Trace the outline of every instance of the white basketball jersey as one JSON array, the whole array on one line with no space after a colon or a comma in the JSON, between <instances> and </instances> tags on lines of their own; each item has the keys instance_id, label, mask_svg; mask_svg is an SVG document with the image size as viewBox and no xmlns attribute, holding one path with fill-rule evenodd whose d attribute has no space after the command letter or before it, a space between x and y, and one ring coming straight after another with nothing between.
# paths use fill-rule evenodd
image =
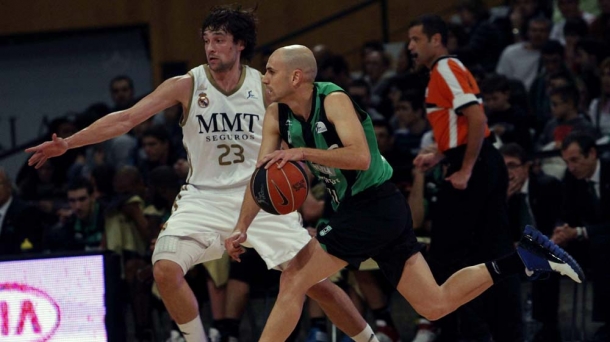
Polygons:
<instances>
[{"instance_id":1,"label":"white basketball jersey","mask_svg":"<svg viewBox=\"0 0 610 342\"><path fill-rule=\"evenodd\" d=\"M262 127L265 110L260 72L247 66L243 66L241 78L235 91L228 94L218 88L210 73L207 65L202 65L192 69L189 73L194 77L194 88L188 114L181 123L183 127L183 140L191 168L186 182L200 189L217 189L217 190L242 188L247 185L255 167L262 137Z\"/></svg>"}]
</instances>

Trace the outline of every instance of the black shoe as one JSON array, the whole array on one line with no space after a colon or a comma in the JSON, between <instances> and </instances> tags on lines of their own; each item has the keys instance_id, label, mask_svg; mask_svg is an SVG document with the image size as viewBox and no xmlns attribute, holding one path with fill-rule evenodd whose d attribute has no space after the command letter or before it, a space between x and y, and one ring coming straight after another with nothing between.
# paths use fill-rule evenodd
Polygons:
<instances>
[{"instance_id":1,"label":"black shoe","mask_svg":"<svg viewBox=\"0 0 610 342\"><path fill-rule=\"evenodd\" d=\"M526 267L526 275L532 279L536 279L542 275L547 274L554 271L569 277L577 283L581 283L584 278L584 274L581 268L578 264L568 253L551 241L543 234L528 224L525 228L517 249L519 255Z\"/></svg>"}]
</instances>

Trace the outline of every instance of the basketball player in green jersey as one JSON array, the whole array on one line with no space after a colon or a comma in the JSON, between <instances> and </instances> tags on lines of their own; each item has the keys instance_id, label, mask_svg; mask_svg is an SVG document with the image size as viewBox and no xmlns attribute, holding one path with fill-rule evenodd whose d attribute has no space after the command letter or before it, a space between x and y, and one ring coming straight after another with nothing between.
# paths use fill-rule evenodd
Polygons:
<instances>
[{"instance_id":1,"label":"basketball player in green jersey","mask_svg":"<svg viewBox=\"0 0 610 342\"><path fill-rule=\"evenodd\" d=\"M406 200L395 186L389 182L392 172L391 167L381 156L377 146L371 118L352 101L341 88L331 83L314 83L317 70L314 56L308 48L298 45L280 48L270 56L263 79L269 99L276 102L267 108L263 125L263 136L257 167L281 167L288 161L305 161L312 172L327 185L331 195L335 212L327 226L318 228L317 239L312 239L287 266L281 276L279 295L259 341L269 342L284 341L290 334L299 319L303 303L301 299L310 287L346 266L355 267L368 258L374 259L389 280L418 313L430 320L436 320L453 311L474 298L498 281L516 273L525 273L524 260L536 261L527 265L533 273L556 271L566 274L579 283L583 278L581 270L565 252L548 240L540 241L529 236L528 248L530 252L527 257L515 252L498 260L461 269L440 286L436 283L426 262L422 256L412 228L411 215ZM248 227L259 211L251 193L246 191L239 218L233 233L224 243L232 259L238 260L243 250L240 244L246 241ZM278 150L283 140L291 148Z\"/></svg>"}]
</instances>

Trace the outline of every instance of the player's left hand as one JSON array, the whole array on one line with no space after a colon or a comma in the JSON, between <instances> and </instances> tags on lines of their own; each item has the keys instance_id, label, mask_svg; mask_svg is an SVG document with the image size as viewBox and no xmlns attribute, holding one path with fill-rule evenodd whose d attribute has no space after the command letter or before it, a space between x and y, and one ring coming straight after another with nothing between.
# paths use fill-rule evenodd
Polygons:
<instances>
[{"instance_id":1,"label":"player's left hand","mask_svg":"<svg viewBox=\"0 0 610 342\"><path fill-rule=\"evenodd\" d=\"M278 150L266 155L260 160L257 163L257 168L265 164L265 169L267 169L273 165L277 163L277 168L281 168L289 161L301 161L303 158L303 150L300 148L291 148L293 149Z\"/></svg>"},{"instance_id":2,"label":"player's left hand","mask_svg":"<svg viewBox=\"0 0 610 342\"><path fill-rule=\"evenodd\" d=\"M234 260L240 262L240 255L245 253L245 248L240 244L247 240L247 233L245 232L235 231L225 240L224 244L228 254Z\"/></svg>"},{"instance_id":3,"label":"player's left hand","mask_svg":"<svg viewBox=\"0 0 610 342\"><path fill-rule=\"evenodd\" d=\"M471 176L471 172L465 171L467 170L460 169L460 170L450 175L449 177L445 178L445 180L451 182L452 186L456 189L461 190L463 190L467 188L468 182Z\"/></svg>"}]
</instances>

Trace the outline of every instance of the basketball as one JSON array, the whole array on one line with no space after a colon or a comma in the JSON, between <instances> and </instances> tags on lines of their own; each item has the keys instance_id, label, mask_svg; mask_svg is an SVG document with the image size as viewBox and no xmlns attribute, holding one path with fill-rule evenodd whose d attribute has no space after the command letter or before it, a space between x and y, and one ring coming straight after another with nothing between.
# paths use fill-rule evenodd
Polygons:
<instances>
[{"instance_id":1,"label":"basketball","mask_svg":"<svg viewBox=\"0 0 610 342\"><path fill-rule=\"evenodd\" d=\"M288 161L280 170L275 165L266 170L263 166L255 170L250 181L250 189L255 201L260 208L269 213L277 215L287 214L296 210L302 205L308 195L309 185L307 175L302 166L298 162Z\"/></svg>"}]
</instances>

